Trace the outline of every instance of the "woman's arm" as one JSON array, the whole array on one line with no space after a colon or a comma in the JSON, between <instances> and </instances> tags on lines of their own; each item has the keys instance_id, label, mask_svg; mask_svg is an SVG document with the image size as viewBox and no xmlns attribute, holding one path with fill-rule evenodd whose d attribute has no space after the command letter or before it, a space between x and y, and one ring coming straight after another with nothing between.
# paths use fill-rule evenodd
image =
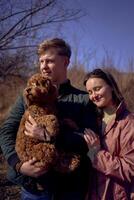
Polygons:
<instances>
[{"instance_id":1,"label":"woman's arm","mask_svg":"<svg viewBox=\"0 0 134 200\"><path fill-rule=\"evenodd\" d=\"M123 130L122 128L121 137L119 138L120 142L120 148L121 146L120 153L121 151L120 155L112 155L106 150L101 150L101 149L97 151L93 160L92 161L93 167L97 169L99 171L103 173L107 176L111 176L123 181L127 181L131 182L132 175L133 177L134 175L134 118L130 120L129 120ZM89 150L90 152L90 148L92 148L91 142L88 141ZM92 140L92 142L96 147L95 142L99 139L94 138L94 143Z\"/></svg>"}]
</instances>

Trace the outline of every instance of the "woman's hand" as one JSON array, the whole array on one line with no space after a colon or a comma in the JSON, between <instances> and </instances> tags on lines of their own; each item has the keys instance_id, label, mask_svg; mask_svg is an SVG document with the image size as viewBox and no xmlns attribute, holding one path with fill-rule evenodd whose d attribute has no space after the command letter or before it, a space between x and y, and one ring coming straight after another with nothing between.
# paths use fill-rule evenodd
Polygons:
<instances>
[{"instance_id":1,"label":"woman's hand","mask_svg":"<svg viewBox=\"0 0 134 200\"><path fill-rule=\"evenodd\" d=\"M93 164L94 162L94 160L96 156L100 149L100 141L98 136L90 129L85 129L84 134L84 138L87 143L89 150L87 154L90 159L92 162Z\"/></svg>"},{"instance_id":2,"label":"woman's hand","mask_svg":"<svg viewBox=\"0 0 134 200\"><path fill-rule=\"evenodd\" d=\"M87 127L84 131L84 138L87 143L89 149L92 148L100 148L100 141L98 135L96 135L91 129L87 129Z\"/></svg>"},{"instance_id":3,"label":"woman's hand","mask_svg":"<svg viewBox=\"0 0 134 200\"><path fill-rule=\"evenodd\" d=\"M45 129L42 127L38 125L37 124L35 120L29 115L29 118L27 122L26 120L25 127L25 134L31 137L36 138L42 141L46 140L45 133Z\"/></svg>"}]
</instances>

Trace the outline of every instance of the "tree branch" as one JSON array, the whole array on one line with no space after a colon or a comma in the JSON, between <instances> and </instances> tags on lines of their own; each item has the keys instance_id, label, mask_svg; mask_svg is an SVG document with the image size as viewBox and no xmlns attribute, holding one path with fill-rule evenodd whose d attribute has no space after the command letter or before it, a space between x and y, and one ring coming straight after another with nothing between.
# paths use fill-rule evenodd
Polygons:
<instances>
[{"instance_id":1,"label":"tree branch","mask_svg":"<svg viewBox=\"0 0 134 200\"><path fill-rule=\"evenodd\" d=\"M14 30L18 25L28 17L40 11L41 10L42 10L51 5L55 0L51 0L50 2L43 6L38 8L36 8L31 11L26 15L19 20L16 24L12 26L13 27L9 29L6 34L1 37L0 40L1 41L2 40Z\"/></svg>"}]
</instances>

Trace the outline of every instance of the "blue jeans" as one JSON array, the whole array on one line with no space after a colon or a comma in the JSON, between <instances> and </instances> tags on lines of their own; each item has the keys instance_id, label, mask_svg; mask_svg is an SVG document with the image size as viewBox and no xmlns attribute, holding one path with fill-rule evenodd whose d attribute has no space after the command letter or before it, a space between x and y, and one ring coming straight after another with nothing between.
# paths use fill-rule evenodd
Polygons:
<instances>
[{"instance_id":1,"label":"blue jeans","mask_svg":"<svg viewBox=\"0 0 134 200\"><path fill-rule=\"evenodd\" d=\"M21 192L21 200L52 200L52 193L51 193L47 191L43 192L40 194L33 194L24 189L22 189Z\"/></svg>"},{"instance_id":2,"label":"blue jeans","mask_svg":"<svg viewBox=\"0 0 134 200\"><path fill-rule=\"evenodd\" d=\"M62 194L62 191L59 195L55 195L54 198L54 200L84 200L85 199L85 195L80 192L63 192Z\"/></svg>"}]
</instances>

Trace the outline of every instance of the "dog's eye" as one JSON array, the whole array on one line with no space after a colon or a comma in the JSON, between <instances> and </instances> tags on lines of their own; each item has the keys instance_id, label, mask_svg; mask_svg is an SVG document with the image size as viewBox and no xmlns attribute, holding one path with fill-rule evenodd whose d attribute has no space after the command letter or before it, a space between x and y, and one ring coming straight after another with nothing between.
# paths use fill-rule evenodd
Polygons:
<instances>
[{"instance_id":1,"label":"dog's eye","mask_svg":"<svg viewBox=\"0 0 134 200\"><path fill-rule=\"evenodd\" d=\"M41 82L42 86L45 86L47 84L45 83L47 82L43 81Z\"/></svg>"},{"instance_id":2,"label":"dog's eye","mask_svg":"<svg viewBox=\"0 0 134 200\"><path fill-rule=\"evenodd\" d=\"M37 81L36 84L36 86L40 86L40 82Z\"/></svg>"}]
</instances>

